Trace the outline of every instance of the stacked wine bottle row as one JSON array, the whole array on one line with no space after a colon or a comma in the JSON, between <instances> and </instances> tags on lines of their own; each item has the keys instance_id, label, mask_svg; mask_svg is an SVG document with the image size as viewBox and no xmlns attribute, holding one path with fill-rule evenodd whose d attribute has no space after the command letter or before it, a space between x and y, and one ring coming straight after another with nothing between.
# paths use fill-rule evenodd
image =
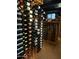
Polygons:
<instances>
[{"instance_id":1,"label":"stacked wine bottle row","mask_svg":"<svg viewBox=\"0 0 79 59\"><path fill-rule=\"evenodd\" d=\"M23 40L24 42L23 37L23 26L22 22L23 22L22 16L23 12L22 13L22 8L20 7L23 7L19 5L22 3L18 0L17 5L17 53L18 57L19 57L23 56L24 52L24 44Z\"/></svg>"},{"instance_id":2,"label":"stacked wine bottle row","mask_svg":"<svg viewBox=\"0 0 79 59\"><path fill-rule=\"evenodd\" d=\"M34 40L35 44L34 42L36 49L37 47L37 50L41 49L43 47L42 43L43 45L43 22L45 19L44 14L45 16L45 13L43 9L39 6L38 6L34 8L34 23L33 21L34 25L34 30L35 34L33 34L34 36Z\"/></svg>"},{"instance_id":3,"label":"stacked wine bottle row","mask_svg":"<svg viewBox=\"0 0 79 59\"><path fill-rule=\"evenodd\" d=\"M45 19L44 14L45 16L45 13L43 9L39 6L38 5L35 9L34 7L34 11L31 7L30 1L31 2L30 0L18 0L17 5L17 53L18 57L22 57L26 55L28 56L30 52L31 54L32 49L33 51L35 47L37 50L38 50L42 48L43 46L43 22Z\"/></svg>"}]
</instances>

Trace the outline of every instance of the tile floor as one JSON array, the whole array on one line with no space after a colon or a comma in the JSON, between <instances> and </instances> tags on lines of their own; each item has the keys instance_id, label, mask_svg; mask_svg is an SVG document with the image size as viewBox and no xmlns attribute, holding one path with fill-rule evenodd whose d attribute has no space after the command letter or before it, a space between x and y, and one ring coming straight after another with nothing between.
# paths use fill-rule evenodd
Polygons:
<instances>
[{"instance_id":1,"label":"tile floor","mask_svg":"<svg viewBox=\"0 0 79 59\"><path fill-rule=\"evenodd\" d=\"M59 39L56 43L54 43L50 41L44 41L44 45L40 52L33 55L32 59L61 59L61 43Z\"/></svg>"}]
</instances>

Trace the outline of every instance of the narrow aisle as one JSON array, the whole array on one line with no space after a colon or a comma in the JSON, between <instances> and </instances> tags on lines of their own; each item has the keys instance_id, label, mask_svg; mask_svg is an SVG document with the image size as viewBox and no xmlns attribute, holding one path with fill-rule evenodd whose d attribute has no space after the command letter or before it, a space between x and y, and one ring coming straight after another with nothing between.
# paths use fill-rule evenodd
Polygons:
<instances>
[{"instance_id":1,"label":"narrow aisle","mask_svg":"<svg viewBox=\"0 0 79 59\"><path fill-rule=\"evenodd\" d=\"M40 52L38 53L37 54L35 59L61 59L61 49L60 44L61 44L59 40L56 44L57 45L55 45L50 42L46 41L45 40L44 45Z\"/></svg>"}]
</instances>

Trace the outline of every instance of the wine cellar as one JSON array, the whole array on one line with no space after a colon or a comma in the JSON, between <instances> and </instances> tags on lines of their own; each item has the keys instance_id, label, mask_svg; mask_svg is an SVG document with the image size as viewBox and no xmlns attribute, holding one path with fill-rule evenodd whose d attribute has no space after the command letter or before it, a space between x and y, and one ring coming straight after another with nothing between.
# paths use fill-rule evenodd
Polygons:
<instances>
[{"instance_id":1,"label":"wine cellar","mask_svg":"<svg viewBox=\"0 0 79 59\"><path fill-rule=\"evenodd\" d=\"M59 38L61 37L60 30L61 32L60 27L61 29L60 25L61 27L60 17L60 13L59 12L54 12L57 14L56 16L60 18L55 18L57 19L55 21L54 18L51 22L51 20L47 18L47 14L51 13L49 12L47 12L45 8L46 8L46 4L43 3L46 3L42 0L17 0L17 59L36 59L35 56L37 56L37 55L41 50L42 49L44 48L44 41L50 41L55 43L53 44L56 44L58 39ZM60 11L60 9L60 8L58 9L56 9ZM55 6L54 4L53 6ZM53 13L54 11L55 11L54 9Z\"/></svg>"}]
</instances>

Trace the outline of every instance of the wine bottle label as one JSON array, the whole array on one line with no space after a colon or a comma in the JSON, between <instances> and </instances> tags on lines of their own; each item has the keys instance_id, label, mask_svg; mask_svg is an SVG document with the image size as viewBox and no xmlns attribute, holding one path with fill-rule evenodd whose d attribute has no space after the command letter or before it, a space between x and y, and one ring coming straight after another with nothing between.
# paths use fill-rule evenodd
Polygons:
<instances>
[{"instance_id":1,"label":"wine bottle label","mask_svg":"<svg viewBox=\"0 0 79 59\"><path fill-rule=\"evenodd\" d=\"M30 45L32 42L29 42Z\"/></svg>"},{"instance_id":2,"label":"wine bottle label","mask_svg":"<svg viewBox=\"0 0 79 59\"><path fill-rule=\"evenodd\" d=\"M24 24L24 26L27 26L27 24Z\"/></svg>"},{"instance_id":3,"label":"wine bottle label","mask_svg":"<svg viewBox=\"0 0 79 59\"><path fill-rule=\"evenodd\" d=\"M41 30L43 29L42 27Z\"/></svg>"},{"instance_id":4,"label":"wine bottle label","mask_svg":"<svg viewBox=\"0 0 79 59\"><path fill-rule=\"evenodd\" d=\"M17 11L19 11L19 8L17 6Z\"/></svg>"},{"instance_id":5,"label":"wine bottle label","mask_svg":"<svg viewBox=\"0 0 79 59\"><path fill-rule=\"evenodd\" d=\"M23 29L26 30L27 30L27 28Z\"/></svg>"},{"instance_id":6,"label":"wine bottle label","mask_svg":"<svg viewBox=\"0 0 79 59\"><path fill-rule=\"evenodd\" d=\"M29 29L32 29L32 27L29 27Z\"/></svg>"},{"instance_id":7,"label":"wine bottle label","mask_svg":"<svg viewBox=\"0 0 79 59\"><path fill-rule=\"evenodd\" d=\"M44 16L43 19L45 19Z\"/></svg>"},{"instance_id":8,"label":"wine bottle label","mask_svg":"<svg viewBox=\"0 0 79 59\"><path fill-rule=\"evenodd\" d=\"M22 41L25 42L25 40Z\"/></svg>"},{"instance_id":9,"label":"wine bottle label","mask_svg":"<svg viewBox=\"0 0 79 59\"><path fill-rule=\"evenodd\" d=\"M23 44L23 42L22 42L18 44L16 45L18 46Z\"/></svg>"},{"instance_id":10,"label":"wine bottle label","mask_svg":"<svg viewBox=\"0 0 79 59\"><path fill-rule=\"evenodd\" d=\"M21 28L22 29L17 29L17 31L19 31L23 29Z\"/></svg>"},{"instance_id":11,"label":"wine bottle label","mask_svg":"<svg viewBox=\"0 0 79 59\"><path fill-rule=\"evenodd\" d=\"M35 46L39 44L35 43Z\"/></svg>"},{"instance_id":12,"label":"wine bottle label","mask_svg":"<svg viewBox=\"0 0 79 59\"><path fill-rule=\"evenodd\" d=\"M26 19L23 21L28 21Z\"/></svg>"},{"instance_id":13,"label":"wine bottle label","mask_svg":"<svg viewBox=\"0 0 79 59\"><path fill-rule=\"evenodd\" d=\"M39 26L35 26L36 30L38 27Z\"/></svg>"},{"instance_id":14,"label":"wine bottle label","mask_svg":"<svg viewBox=\"0 0 79 59\"><path fill-rule=\"evenodd\" d=\"M35 10L35 13L38 13L38 10Z\"/></svg>"},{"instance_id":15,"label":"wine bottle label","mask_svg":"<svg viewBox=\"0 0 79 59\"><path fill-rule=\"evenodd\" d=\"M43 15L40 16L43 17Z\"/></svg>"},{"instance_id":16,"label":"wine bottle label","mask_svg":"<svg viewBox=\"0 0 79 59\"><path fill-rule=\"evenodd\" d=\"M33 40L31 39L30 37L29 41Z\"/></svg>"},{"instance_id":17,"label":"wine bottle label","mask_svg":"<svg viewBox=\"0 0 79 59\"><path fill-rule=\"evenodd\" d=\"M24 38L21 38L17 39L17 41L19 41L23 39Z\"/></svg>"},{"instance_id":18,"label":"wine bottle label","mask_svg":"<svg viewBox=\"0 0 79 59\"><path fill-rule=\"evenodd\" d=\"M24 52L25 51L22 51L18 53L18 55Z\"/></svg>"},{"instance_id":19,"label":"wine bottle label","mask_svg":"<svg viewBox=\"0 0 79 59\"><path fill-rule=\"evenodd\" d=\"M27 34L26 32L25 35Z\"/></svg>"},{"instance_id":20,"label":"wine bottle label","mask_svg":"<svg viewBox=\"0 0 79 59\"><path fill-rule=\"evenodd\" d=\"M27 7L27 10L30 10L30 7Z\"/></svg>"},{"instance_id":21,"label":"wine bottle label","mask_svg":"<svg viewBox=\"0 0 79 59\"><path fill-rule=\"evenodd\" d=\"M22 20L22 18L17 18L17 20Z\"/></svg>"},{"instance_id":22,"label":"wine bottle label","mask_svg":"<svg viewBox=\"0 0 79 59\"><path fill-rule=\"evenodd\" d=\"M38 6L38 10L39 9L42 7Z\"/></svg>"},{"instance_id":23,"label":"wine bottle label","mask_svg":"<svg viewBox=\"0 0 79 59\"><path fill-rule=\"evenodd\" d=\"M43 36L42 34L41 36Z\"/></svg>"},{"instance_id":24,"label":"wine bottle label","mask_svg":"<svg viewBox=\"0 0 79 59\"><path fill-rule=\"evenodd\" d=\"M35 23L35 27L37 25L38 27L38 23Z\"/></svg>"},{"instance_id":25,"label":"wine bottle label","mask_svg":"<svg viewBox=\"0 0 79 59\"><path fill-rule=\"evenodd\" d=\"M37 31L40 31L40 29L37 29Z\"/></svg>"},{"instance_id":26,"label":"wine bottle label","mask_svg":"<svg viewBox=\"0 0 79 59\"><path fill-rule=\"evenodd\" d=\"M31 9L30 11L31 15L33 12Z\"/></svg>"},{"instance_id":27,"label":"wine bottle label","mask_svg":"<svg viewBox=\"0 0 79 59\"><path fill-rule=\"evenodd\" d=\"M37 32L37 34L40 34L40 32Z\"/></svg>"},{"instance_id":28,"label":"wine bottle label","mask_svg":"<svg viewBox=\"0 0 79 59\"><path fill-rule=\"evenodd\" d=\"M36 42L38 42L36 38L35 41Z\"/></svg>"},{"instance_id":29,"label":"wine bottle label","mask_svg":"<svg viewBox=\"0 0 79 59\"><path fill-rule=\"evenodd\" d=\"M38 15L38 13L35 13L35 15Z\"/></svg>"},{"instance_id":30,"label":"wine bottle label","mask_svg":"<svg viewBox=\"0 0 79 59\"><path fill-rule=\"evenodd\" d=\"M32 25L32 23L29 23L29 25Z\"/></svg>"},{"instance_id":31,"label":"wine bottle label","mask_svg":"<svg viewBox=\"0 0 79 59\"><path fill-rule=\"evenodd\" d=\"M21 34L17 34L17 36L23 35L23 33L19 33Z\"/></svg>"},{"instance_id":32,"label":"wine bottle label","mask_svg":"<svg viewBox=\"0 0 79 59\"><path fill-rule=\"evenodd\" d=\"M33 20L33 19L29 19L31 23Z\"/></svg>"},{"instance_id":33,"label":"wine bottle label","mask_svg":"<svg viewBox=\"0 0 79 59\"><path fill-rule=\"evenodd\" d=\"M30 19L31 18L34 16L30 15Z\"/></svg>"},{"instance_id":34,"label":"wine bottle label","mask_svg":"<svg viewBox=\"0 0 79 59\"><path fill-rule=\"evenodd\" d=\"M24 38L27 39L27 37Z\"/></svg>"},{"instance_id":35,"label":"wine bottle label","mask_svg":"<svg viewBox=\"0 0 79 59\"><path fill-rule=\"evenodd\" d=\"M21 10L22 14L24 11L25 10Z\"/></svg>"},{"instance_id":36,"label":"wine bottle label","mask_svg":"<svg viewBox=\"0 0 79 59\"><path fill-rule=\"evenodd\" d=\"M21 7L17 7L19 8L20 11L21 9Z\"/></svg>"},{"instance_id":37,"label":"wine bottle label","mask_svg":"<svg viewBox=\"0 0 79 59\"><path fill-rule=\"evenodd\" d=\"M23 15L19 12L16 14L21 15Z\"/></svg>"},{"instance_id":38,"label":"wine bottle label","mask_svg":"<svg viewBox=\"0 0 79 59\"><path fill-rule=\"evenodd\" d=\"M43 35L43 33L40 34Z\"/></svg>"},{"instance_id":39,"label":"wine bottle label","mask_svg":"<svg viewBox=\"0 0 79 59\"><path fill-rule=\"evenodd\" d=\"M30 3L28 2L25 4L28 6L30 6Z\"/></svg>"},{"instance_id":40,"label":"wine bottle label","mask_svg":"<svg viewBox=\"0 0 79 59\"><path fill-rule=\"evenodd\" d=\"M38 22L37 18L36 20L35 18L35 22Z\"/></svg>"},{"instance_id":41,"label":"wine bottle label","mask_svg":"<svg viewBox=\"0 0 79 59\"><path fill-rule=\"evenodd\" d=\"M16 50L20 50L24 48L22 47L21 47Z\"/></svg>"},{"instance_id":42,"label":"wine bottle label","mask_svg":"<svg viewBox=\"0 0 79 59\"><path fill-rule=\"evenodd\" d=\"M29 41L24 41L27 43Z\"/></svg>"},{"instance_id":43,"label":"wine bottle label","mask_svg":"<svg viewBox=\"0 0 79 59\"><path fill-rule=\"evenodd\" d=\"M29 35L30 38L32 35Z\"/></svg>"},{"instance_id":44,"label":"wine bottle label","mask_svg":"<svg viewBox=\"0 0 79 59\"><path fill-rule=\"evenodd\" d=\"M21 8L23 8L23 5L21 5Z\"/></svg>"},{"instance_id":45,"label":"wine bottle label","mask_svg":"<svg viewBox=\"0 0 79 59\"><path fill-rule=\"evenodd\" d=\"M25 45L26 47L28 46L26 45Z\"/></svg>"},{"instance_id":46,"label":"wine bottle label","mask_svg":"<svg viewBox=\"0 0 79 59\"><path fill-rule=\"evenodd\" d=\"M21 2L17 2L17 5L21 4L19 3Z\"/></svg>"},{"instance_id":47,"label":"wine bottle label","mask_svg":"<svg viewBox=\"0 0 79 59\"><path fill-rule=\"evenodd\" d=\"M27 17L26 16L25 13L23 16Z\"/></svg>"},{"instance_id":48,"label":"wine bottle label","mask_svg":"<svg viewBox=\"0 0 79 59\"><path fill-rule=\"evenodd\" d=\"M42 13L45 14L45 12Z\"/></svg>"},{"instance_id":49,"label":"wine bottle label","mask_svg":"<svg viewBox=\"0 0 79 59\"><path fill-rule=\"evenodd\" d=\"M43 9L40 11L45 11Z\"/></svg>"},{"instance_id":50,"label":"wine bottle label","mask_svg":"<svg viewBox=\"0 0 79 59\"><path fill-rule=\"evenodd\" d=\"M40 41L42 42L43 41L41 37Z\"/></svg>"},{"instance_id":51,"label":"wine bottle label","mask_svg":"<svg viewBox=\"0 0 79 59\"><path fill-rule=\"evenodd\" d=\"M29 31L29 33L32 33L32 31Z\"/></svg>"},{"instance_id":52,"label":"wine bottle label","mask_svg":"<svg viewBox=\"0 0 79 59\"><path fill-rule=\"evenodd\" d=\"M28 48L24 49L27 50L28 50Z\"/></svg>"},{"instance_id":53,"label":"wine bottle label","mask_svg":"<svg viewBox=\"0 0 79 59\"><path fill-rule=\"evenodd\" d=\"M39 43L42 44L42 42Z\"/></svg>"},{"instance_id":54,"label":"wine bottle label","mask_svg":"<svg viewBox=\"0 0 79 59\"><path fill-rule=\"evenodd\" d=\"M17 25L22 25L22 23L18 23Z\"/></svg>"}]
</instances>

